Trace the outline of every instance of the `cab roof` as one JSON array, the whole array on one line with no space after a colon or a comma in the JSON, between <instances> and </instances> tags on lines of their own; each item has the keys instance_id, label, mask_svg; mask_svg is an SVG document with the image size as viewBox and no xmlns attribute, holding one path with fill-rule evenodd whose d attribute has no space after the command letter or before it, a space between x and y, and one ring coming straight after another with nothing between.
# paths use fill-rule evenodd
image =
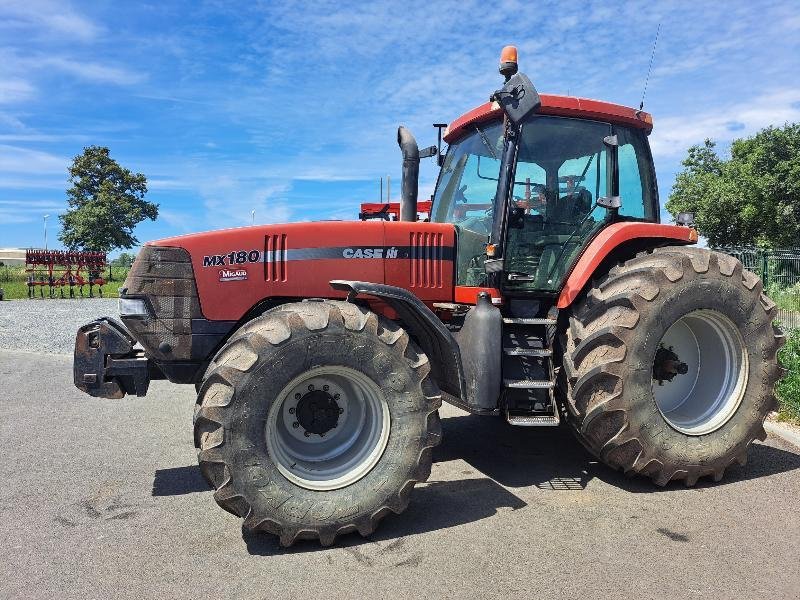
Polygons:
<instances>
[{"instance_id":1,"label":"cab roof","mask_svg":"<svg viewBox=\"0 0 800 600\"><path fill-rule=\"evenodd\" d=\"M537 114L567 117L601 120L621 125L632 126L644 130L649 134L653 127L653 119L649 113L613 103L577 97L545 94L540 94L541 106L538 110ZM500 118L502 114L501 106L496 102L487 102L462 115L451 123L445 132L443 138L449 144L458 139L468 126Z\"/></svg>"}]
</instances>

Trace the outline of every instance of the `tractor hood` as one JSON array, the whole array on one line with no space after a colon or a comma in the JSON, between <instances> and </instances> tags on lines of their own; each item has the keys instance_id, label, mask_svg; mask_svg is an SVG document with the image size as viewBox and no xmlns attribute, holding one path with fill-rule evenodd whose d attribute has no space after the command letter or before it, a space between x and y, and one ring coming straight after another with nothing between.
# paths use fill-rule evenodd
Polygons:
<instances>
[{"instance_id":1,"label":"tractor hood","mask_svg":"<svg viewBox=\"0 0 800 600\"><path fill-rule=\"evenodd\" d=\"M412 291L424 301L451 301L453 297L453 274L455 234L453 225L421 222L354 222L332 221L326 222L263 225L186 235L148 242L147 246L184 248L190 255L202 314L208 320L238 320L262 300L273 298L344 297L343 293L331 289L329 282L335 279L356 280L400 286Z\"/></svg>"}]
</instances>

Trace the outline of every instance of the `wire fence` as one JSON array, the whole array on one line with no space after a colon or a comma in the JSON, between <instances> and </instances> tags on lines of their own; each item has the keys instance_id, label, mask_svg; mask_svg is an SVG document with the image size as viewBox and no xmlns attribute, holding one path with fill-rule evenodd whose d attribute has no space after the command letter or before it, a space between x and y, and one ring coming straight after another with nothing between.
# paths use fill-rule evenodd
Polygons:
<instances>
[{"instance_id":1,"label":"wire fence","mask_svg":"<svg viewBox=\"0 0 800 600\"><path fill-rule=\"evenodd\" d=\"M736 257L742 262L745 268L755 273L761 277L766 294L778 305L778 314L777 318L785 329L800 328L800 248L788 249L775 249L743 248L716 248L720 251Z\"/></svg>"}]
</instances>

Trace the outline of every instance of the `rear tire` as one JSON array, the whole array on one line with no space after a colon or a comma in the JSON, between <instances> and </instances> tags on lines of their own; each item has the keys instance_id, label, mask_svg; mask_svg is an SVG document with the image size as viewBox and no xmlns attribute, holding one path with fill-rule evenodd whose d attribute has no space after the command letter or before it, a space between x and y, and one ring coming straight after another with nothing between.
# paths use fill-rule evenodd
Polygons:
<instances>
[{"instance_id":1,"label":"rear tire","mask_svg":"<svg viewBox=\"0 0 800 600\"><path fill-rule=\"evenodd\" d=\"M693 486L700 477L708 475L719 481L730 464L746 462L748 447L754 439L765 439L764 418L775 405L774 386L782 373L776 357L784 337L773 325L776 307L762 292L761 280L730 256L700 248L668 247L641 254L613 268L574 308L561 342L563 361L559 383L570 419L580 441L603 462L628 474L643 474L662 486L674 479Z\"/></svg>"},{"instance_id":2,"label":"rear tire","mask_svg":"<svg viewBox=\"0 0 800 600\"><path fill-rule=\"evenodd\" d=\"M269 532L279 536L281 545L289 546L299 539L318 538L323 545L332 544L337 536L354 530L368 536L388 512L400 513L407 507L412 487L430 476L432 448L440 442L441 430L437 409L441 406L440 392L430 377L429 360L397 325L353 304L336 301L308 301L280 306L244 325L217 354L207 371L198 395L199 408L195 416L195 435L201 472L216 491L213 497L223 509L244 518L243 529Z\"/></svg>"}]
</instances>

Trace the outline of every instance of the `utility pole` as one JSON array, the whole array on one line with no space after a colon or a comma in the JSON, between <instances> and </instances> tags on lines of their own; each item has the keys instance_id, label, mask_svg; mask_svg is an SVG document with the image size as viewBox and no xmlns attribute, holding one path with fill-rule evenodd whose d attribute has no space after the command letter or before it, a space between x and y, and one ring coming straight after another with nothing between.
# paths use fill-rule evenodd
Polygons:
<instances>
[{"instance_id":1,"label":"utility pole","mask_svg":"<svg viewBox=\"0 0 800 600\"><path fill-rule=\"evenodd\" d=\"M47 214L43 216L44 222L44 238L45 250L47 250L47 220L50 216L51 215Z\"/></svg>"}]
</instances>

